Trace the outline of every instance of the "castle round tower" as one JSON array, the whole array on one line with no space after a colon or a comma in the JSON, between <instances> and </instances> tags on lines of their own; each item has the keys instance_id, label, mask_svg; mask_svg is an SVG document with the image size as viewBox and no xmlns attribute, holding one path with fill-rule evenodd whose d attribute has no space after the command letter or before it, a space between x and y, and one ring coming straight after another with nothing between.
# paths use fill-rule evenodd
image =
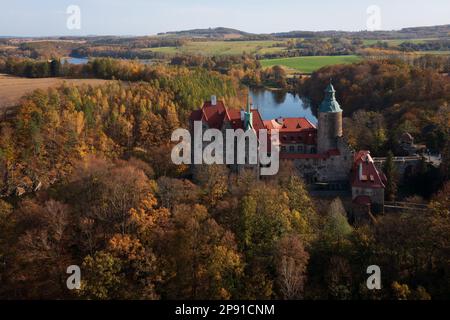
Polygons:
<instances>
[{"instance_id":1,"label":"castle round tower","mask_svg":"<svg viewBox=\"0 0 450 320\"><path fill-rule=\"evenodd\" d=\"M330 83L325 90L325 97L318 110L318 132L317 145L318 153L324 153L329 150L338 148L338 138L343 136L342 114L342 110L335 97L335 90L332 84Z\"/></svg>"}]
</instances>

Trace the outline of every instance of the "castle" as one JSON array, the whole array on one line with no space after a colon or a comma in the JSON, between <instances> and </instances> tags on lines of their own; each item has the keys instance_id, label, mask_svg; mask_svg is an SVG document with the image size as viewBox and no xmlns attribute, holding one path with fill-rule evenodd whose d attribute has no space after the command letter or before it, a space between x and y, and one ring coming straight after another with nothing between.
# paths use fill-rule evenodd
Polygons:
<instances>
[{"instance_id":1,"label":"castle","mask_svg":"<svg viewBox=\"0 0 450 320\"><path fill-rule=\"evenodd\" d=\"M308 185L316 189L332 193L351 189L352 199L354 204L375 212L381 211L384 204L384 192L386 177L375 165L369 151L354 152L344 139L343 128L343 111L336 98L336 92L331 82L325 90L325 97L318 110L318 123L317 127L306 118L280 118L269 120L263 120L258 110L252 108L248 102L247 110L229 110L222 101L218 101L214 95L210 101L205 102L201 109L194 111L190 116L191 128L194 121L201 121L203 129L215 128L223 132L227 129L233 129L254 130L267 129L269 134L273 130L279 130L280 146L280 161L292 161L295 167ZM233 170L240 171L240 166L232 166Z\"/></svg>"}]
</instances>

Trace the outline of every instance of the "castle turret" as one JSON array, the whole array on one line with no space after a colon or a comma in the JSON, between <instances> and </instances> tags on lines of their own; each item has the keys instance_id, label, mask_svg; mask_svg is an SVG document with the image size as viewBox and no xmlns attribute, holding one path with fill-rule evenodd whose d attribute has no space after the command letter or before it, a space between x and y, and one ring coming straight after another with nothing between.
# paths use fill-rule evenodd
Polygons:
<instances>
[{"instance_id":1,"label":"castle turret","mask_svg":"<svg viewBox=\"0 0 450 320\"><path fill-rule=\"evenodd\" d=\"M247 110L248 111L244 112L244 130L246 131L250 129L253 129L253 114L251 110L250 97L249 95L247 98Z\"/></svg>"},{"instance_id":2,"label":"castle turret","mask_svg":"<svg viewBox=\"0 0 450 320\"><path fill-rule=\"evenodd\" d=\"M323 153L333 149L338 149L338 138L343 136L342 121L342 110L339 104L336 100L335 95L336 91L330 81L330 83L325 90L325 97L322 103L320 104L318 112L318 138L317 142L318 146L318 153Z\"/></svg>"}]
</instances>

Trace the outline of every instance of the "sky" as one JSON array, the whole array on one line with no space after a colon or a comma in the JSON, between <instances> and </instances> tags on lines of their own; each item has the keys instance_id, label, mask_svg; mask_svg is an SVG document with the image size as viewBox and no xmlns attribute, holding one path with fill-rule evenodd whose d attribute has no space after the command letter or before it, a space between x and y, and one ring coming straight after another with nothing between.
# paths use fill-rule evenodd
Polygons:
<instances>
[{"instance_id":1,"label":"sky","mask_svg":"<svg viewBox=\"0 0 450 320\"><path fill-rule=\"evenodd\" d=\"M372 5L376 5L380 11L378 29L391 30L407 27L450 24L450 0L295 0L153 0L0 0L0 36L39 36L116 35L150 35L162 32L199 28L224 27L234 28L253 33L267 33L298 30L344 30L349 31L368 30L367 23L373 13L367 13L367 9ZM67 8L73 4L80 9L80 19L72 13L67 14Z\"/></svg>"}]
</instances>

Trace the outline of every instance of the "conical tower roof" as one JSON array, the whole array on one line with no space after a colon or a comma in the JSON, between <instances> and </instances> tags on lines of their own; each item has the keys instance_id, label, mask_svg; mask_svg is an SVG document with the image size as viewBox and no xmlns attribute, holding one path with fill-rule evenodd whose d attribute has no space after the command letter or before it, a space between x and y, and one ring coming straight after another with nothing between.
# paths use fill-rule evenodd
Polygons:
<instances>
[{"instance_id":1,"label":"conical tower roof","mask_svg":"<svg viewBox=\"0 0 450 320\"><path fill-rule=\"evenodd\" d=\"M325 97L319 107L319 112L326 113L332 113L341 112L343 111L340 106L335 97L336 92L331 82L331 80L329 84L327 87L324 92L325 92Z\"/></svg>"}]
</instances>

